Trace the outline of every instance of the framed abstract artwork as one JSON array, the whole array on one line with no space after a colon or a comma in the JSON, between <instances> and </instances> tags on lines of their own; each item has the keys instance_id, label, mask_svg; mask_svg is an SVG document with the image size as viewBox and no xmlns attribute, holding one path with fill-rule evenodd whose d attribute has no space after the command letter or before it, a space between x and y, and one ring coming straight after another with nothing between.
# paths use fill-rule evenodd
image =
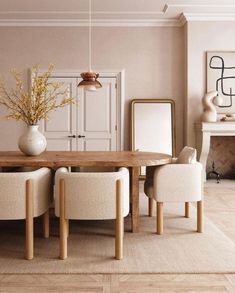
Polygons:
<instances>
[{"instance_id":1,"label":"framed abstract artwork","mask_svg":"<svg viewBox=\"0 0 235 293\"><path fill-rule=\"evenodd\" d=\"M224 114L228 113L235 114L235 52L227 51L207 51L207 93L214 90L218 91L219 96L223 99L223 103L219 106L216 106L218 113Z\"/></svg>"}]
</instances>

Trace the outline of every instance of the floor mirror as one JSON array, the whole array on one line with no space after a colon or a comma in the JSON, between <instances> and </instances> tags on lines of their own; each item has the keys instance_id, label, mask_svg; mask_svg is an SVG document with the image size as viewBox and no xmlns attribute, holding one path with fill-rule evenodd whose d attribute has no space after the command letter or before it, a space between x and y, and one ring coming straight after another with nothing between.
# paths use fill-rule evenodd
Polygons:
<instances>
[{"instance_id":1,"label":"floor mirror","mask_svg":"<svg viewBox=\"0 0 235 293\"><path fill-rule=\"evenodd\" d=\"M134 99L131 103L131 151L146 151L163 153L175 156L175 105L173 100L167 99ZM145 168L142 166L140 174L144 179L145 173Z\"/></svg>"}]
</instances>

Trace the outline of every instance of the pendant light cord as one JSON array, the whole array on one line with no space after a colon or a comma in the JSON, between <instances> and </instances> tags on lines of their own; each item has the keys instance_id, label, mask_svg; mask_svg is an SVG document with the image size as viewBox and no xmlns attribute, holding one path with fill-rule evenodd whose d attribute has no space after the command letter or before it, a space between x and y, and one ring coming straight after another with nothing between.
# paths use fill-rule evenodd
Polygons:
<instances>
[{"instance_id":1,"label":"pendant light cord","mask_svg":"<svg viewBox=\"0 0 235 293\"><path fill-rule=\"evenodd\" d=\"M91 28L91 24L92 26L91 19L91 0L89 0L89 72L92 72L91 65L91 49L92 45L91 41L92 43Z\"/></svg>"}]
</instances>

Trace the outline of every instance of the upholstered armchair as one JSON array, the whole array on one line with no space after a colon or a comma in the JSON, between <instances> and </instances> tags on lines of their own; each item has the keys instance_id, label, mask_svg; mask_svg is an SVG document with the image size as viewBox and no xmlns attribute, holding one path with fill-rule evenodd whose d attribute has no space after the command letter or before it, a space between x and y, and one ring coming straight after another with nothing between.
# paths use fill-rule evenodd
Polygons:
<instances>
[{"instance_id":1,"label":"upholstered armchair","mask_svg":"<svg viewBox=\"0 0 235 293\"><path fill-rule=\"evenodd\" d=\"M78 220L95 220L116 219L115 251L115 255L116 259L123 259L124 218L129 212L129 171L125 168L121 168L115 172L69 172L67 168L61 168L56 171L55 182L55 212L57 217L60 217L60 259L64 259L67 258L67 243L69 219Z\"/></svg>"},{"instance_id":2,"label":"upholstered armchair","mask_svg":"<svg viewBox=\"0 0 235 293\"><path fill-rule=\"evenodd\" d=\"M52 193L52 178L50 169L46 168L41 168L37 170L26 172L12 172L8 170L8 172L0 172L0 220L15 220L26 219L26 237L25 258L28 260L32 259L34 255L33 240L33 218L43 215L43 234L45 238L49 238L49 206L53 198Z\"/></svg>"},{"instance_id":3,"label":"upholstered armchair","mask_svg":"<svg viewBox=\"0 0 235 293\"><path fill-rule=\"evenodd\" d=\"M157 234L163 234L163 203L168 202L185 202L185 217L189 217L189 202L197 202L197 232L203 232L203 203L202 198L203 190L202 169L202 165L196 161L196 150L186 147L181 153L178 159L173 159L171 164L160 166L153 168L154 167L147 168L147 174L144 186L145 194L149 197L150 201L149 202L150 206L149 211L152 216L152 209L151 205L156 201L157 217Z\"/></svg>"}]
</instances>

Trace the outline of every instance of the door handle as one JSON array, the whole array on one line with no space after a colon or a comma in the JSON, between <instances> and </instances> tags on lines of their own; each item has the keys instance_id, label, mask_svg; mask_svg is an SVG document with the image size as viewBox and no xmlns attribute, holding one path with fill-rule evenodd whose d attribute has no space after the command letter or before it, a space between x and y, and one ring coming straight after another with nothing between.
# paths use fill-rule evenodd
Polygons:
<instances>
[{"instance_id":1,"label":"door handle","mask_svg":"<svg viewBox=\"0 0 235 293\"><path fill-rule=\"evenodd\" d=\"M78 135L78 138L85 138L85 136L83 135Z\"/></svg>"},{"instance_id":2,"label":"door handle","mask_svg":"<svg viewBox=\"0 0 235 293\"><path fill-rule=\"evenodd\" d=\"M68 138L76 138L76 135L69 135Z\"/></svg>"}]
</instances>

